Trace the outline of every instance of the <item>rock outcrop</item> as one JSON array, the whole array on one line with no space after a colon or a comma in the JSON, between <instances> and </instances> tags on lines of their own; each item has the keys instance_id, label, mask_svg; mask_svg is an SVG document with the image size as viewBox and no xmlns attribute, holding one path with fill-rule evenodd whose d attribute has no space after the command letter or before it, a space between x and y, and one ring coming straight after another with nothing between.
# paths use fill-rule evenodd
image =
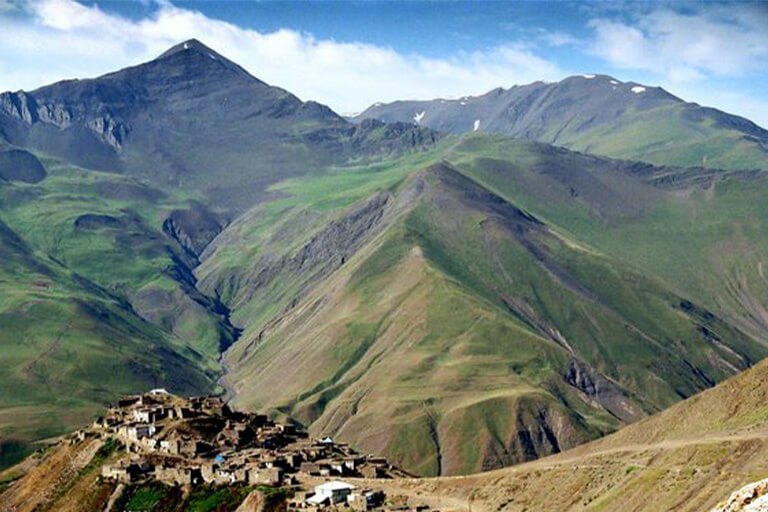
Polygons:
<instances>
[{"instance_id":1,"label":"rock outcrop","mask_svg":"<svg viewBox=\"0 0 768 512\"><path fill-rule=\"evenodd\" d=\"M768 478L764 479L747 485L732 494L726 502L714 508L711 512L764 512L768 511Z\"/></svg>"},{"instance_id":2,"label":"rock outcrop","mask_svg":"<svg viewBox=\"0 0 768 512\"><path fill-rule=\"evenodd\" d=\"M127 124L123 121L115 118L106 106L102 104L88 105L84 104L76 105L68 105L63 103L38 100L33 94L22 91L14 93L8 92L0 94L0 111L8 116L29 126L39 123L46 124L62 130L77 125L83 126L92 132L107 145L116 151L121 149L125 137L130 130Z\"/></svg>"}]
</instances>

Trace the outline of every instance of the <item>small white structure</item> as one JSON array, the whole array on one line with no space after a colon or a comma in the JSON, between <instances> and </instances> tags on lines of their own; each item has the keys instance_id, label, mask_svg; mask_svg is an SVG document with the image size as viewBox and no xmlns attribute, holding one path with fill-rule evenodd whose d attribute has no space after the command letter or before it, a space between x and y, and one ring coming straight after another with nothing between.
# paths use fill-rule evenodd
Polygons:
<instances>
[{"instance_id":1,"label":"small white structure","mask_svg":"<svg viewBox=\"0 0 768 512\"><path fill-rule=\"evenodd\" d=\"M331 505L346 502L349 496L356 487L353 485L339 481L332 481L315 487L315 494L306 500L307 504L315 506Z\"/></svg>"},{"instance_id":2,"label":"small white structure","mask_svg":"<svg viewBox=\"0 0 768 512\"><path fill-rule=\"evenodd\" d=\"M148 410L133 410L133 420L138 422L145 423L151 423L151 412Z\"/></svg>"},{"instance_id":3,"label":"small white structure","mask_svg":"<svg viewBox=\"0 0 768 512\"><path fill-rule=\"evenodd\" d=\"M164 388L156 388L149 391L150 396L151 395L169 395L170 393Z\"/></svg>"}]
</instances>

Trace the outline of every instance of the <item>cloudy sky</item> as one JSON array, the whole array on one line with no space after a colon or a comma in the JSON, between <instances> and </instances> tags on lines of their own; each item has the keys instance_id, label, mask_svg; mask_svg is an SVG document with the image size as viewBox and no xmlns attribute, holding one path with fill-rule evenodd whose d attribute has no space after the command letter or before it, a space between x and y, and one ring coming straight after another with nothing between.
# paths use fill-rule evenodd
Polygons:
<instances>
[{"instance_id":1,"label":"cloudy sky","mask_svg":"<svg viewBox=\"0 0 768 512\"><path fill-rule=\"evenodd\" d=\"M290 90L301 98L322 101L341 113L356 112L377 101L461 96L538 80L555 80L577 73L606 73L621 79L662 86L682 98L745 116L768 128L768 1L721 2L593 2L371 1L221 1L125 0L121 1L31 0L0 0L0 90L31 89L60 79L94 76L153 58L180 41L195 37L238 63L263 80Z\"/></svg>"}]
</instances>

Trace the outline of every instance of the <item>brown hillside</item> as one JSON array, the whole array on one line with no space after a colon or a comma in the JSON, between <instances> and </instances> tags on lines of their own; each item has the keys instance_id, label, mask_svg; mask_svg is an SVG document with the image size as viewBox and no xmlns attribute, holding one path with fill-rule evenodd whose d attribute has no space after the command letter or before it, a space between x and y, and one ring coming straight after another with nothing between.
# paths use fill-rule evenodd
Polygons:
<instances>
[{"instance_id":1,"label":"brown hillside","mask_svg":"<svg viewBox=\"0 0 768 512\"><path fill-rule=\"evenodd\" d=\"M465 477L394 481L388 491L417 496L419 500L439 504L445 509L462 509L480 511L629 511L696 511L709 510L745 484L765 478L768 474L768 362L763 361L754 368L667 410L623 429L615 434L557 455L511 468Z\"/></svg>"}]
</instances>

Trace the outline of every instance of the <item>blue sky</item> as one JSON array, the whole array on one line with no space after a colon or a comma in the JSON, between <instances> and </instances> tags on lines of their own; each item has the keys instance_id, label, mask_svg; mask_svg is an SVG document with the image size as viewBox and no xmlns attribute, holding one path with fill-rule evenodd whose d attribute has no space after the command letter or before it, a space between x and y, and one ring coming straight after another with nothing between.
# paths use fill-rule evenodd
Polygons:
<instances>
[{"instance_id":1,"label":"blue sky","mask_svg":"<svg viewBox=\"0 0 768 512\"><path fill-rule=\"evenodd\" d=\"M0 90L30 89L60 79L96 75L152 58L169 46L194 36L267 82L286 88L303 98L320 101L343 113L358 111L377 101L461 96L538 80L554 81L575 73L606 73L622 80L662 86L683 98L749 117L763 126L768 126L768 2L595 2L371 1L154 1L0 0Z\"/></svg>"}]
</instances>

